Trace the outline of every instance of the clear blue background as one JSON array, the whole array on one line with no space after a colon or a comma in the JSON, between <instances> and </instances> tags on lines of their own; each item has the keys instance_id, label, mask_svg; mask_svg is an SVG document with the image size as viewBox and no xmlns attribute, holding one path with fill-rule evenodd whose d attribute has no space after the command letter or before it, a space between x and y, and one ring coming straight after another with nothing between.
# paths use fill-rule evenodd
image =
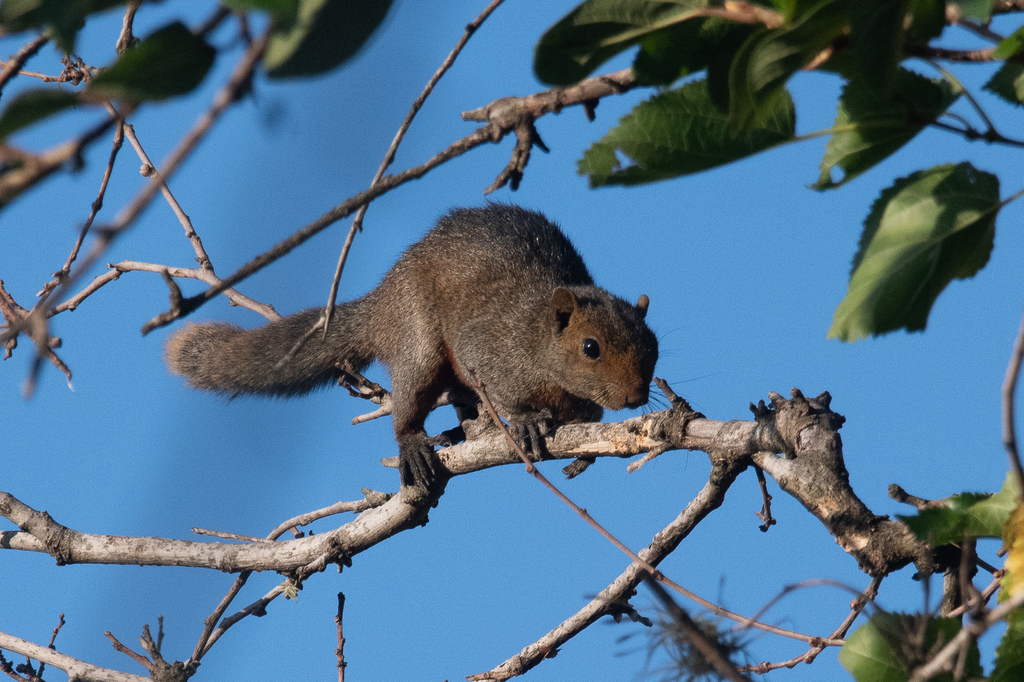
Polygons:
<instances>
[{"instance_id":1,"label":"clear blue background","mask_svg":"<svg viewBox=\"0 0 1024 682\"><path fill-rule=\"evenodd\" d=\"M539 209L561 224L582 252L599 284L630 300L646 292L662 351L656 372L712 419L750 419L747 404L796 386L811 395L827 389L847 421L842 433L852 486L875 514L909 513L885 495L893 481L926 498L999 489L1006 467L1000 443L999 388L1022 311L1020 205L1002 211L991 263L973 280L956 282L940 297L924 334L896 334L847 346L824 336L842 296L864 218L881 189L917 169L968 159L1001 177L1005 197L1024 185L1020 153L929 130L892 158L839 191L812 192L826 138L796 144L696 176L639 188L590 190L574 168L583 150L651 91L603 99L591 124L578 106L537 122L551 154L534 153L519 192L503 189L491 197ZM165 372L160 351L169 328L141 337L139 327L167 307L167 288L155 274L128 273L52 323L65 343L59 354L74 371L74 391L48 366L34 400L22 401L21 388L33 351L26 340L0 369L2 488L72 528L93 533L191 538L191 525L260 536L295 514L360 497L361 487L395 491L398 477L378 460L396 454L389 419L352 427L350 420L371 406L335 389L296 401L224 400L192 392ZM349 680L457 679L492 668L573 614L623 570L629 561L515 465L455 479L428 523L357 556L351 568L309 578L298 602L275 601L263 619L247 619L230 630L204 660L198 679L334 679L335 593L347 594L344 627ZM257 79L253 95L230 111L170 184L223 276L367 185L409 106L484 3L404 1L393 8L383 28L353 62L323 78L285 82ZM233 577L199 569L82 566L56 567L49 556L8 551L0 554L0 630L44 644L61 611L68 618L57 648L96 664L142 673L135 663L110 649L104 629L134 647L143 625L165 616L165 658L184 660ZM825 576L862 589L869 581L815 519L773 484L778 525L763 535L754 514L762 503L750 471L737 480L724 502L661 567L673 580L735 611L751 615L786 585ZM573 2L507 2L480 30L420 113L398 155L395 170L420 163L475 128L458 114L507 95L525 95L545 89L531 74L532 50L541 33L573 6ZM510 157L509 139L472 152L373 203L342 282L340 299L361 295L449 206L474 205ZM83 172L61 174L0 213L0 279L24 307L63 262L97 191L110 144L101 140L89 150ZM605 460L562 488L626 543L637 550L676 516L704 483L710 467L703 453L672 452L628 476L625 461ZM645 666L643 626L602 622L590 628L529 674L529 680L633 679ZM347 221L335 226L239 286L242 291L287 313L324 302ZM240 53L231 21L213 39L232 50L193 98L145 108L131 120L151 159L162 160L207 104ZM192 267L195 254L166 203L159 199L106 257ZM826 635L846 616L851 594L820 586L798 592L774 607L764 620L810 634ZM800 74L791 82L801 134L831 125L840 81L823 74ZM144 184L134 152L124 145L99 221L108 220ZM81 55L89 64L108 64L121 22L116 11L90 23L82 36ZM79 113L59 117L16 138L17 143L36 150L56 143L99 116ZM889 609L921 609L923 592L906 569L884 581L879 603ZM957 70L1007 134L1021 136L1019 115L979 90L991 67ZM751 662L784 660L806 650L802 643L751 634ZM843 674L832 649L811 665L772 675L791 680L832 679ZM201 308L192 319L227 319L252 327L263 320L220 299ZM181 2L142 7L135 33L145 36L187 6ZM235 603L241 609L279 583L275 575L257 575ZM60 68L49 45L27 67L56 75ZM978 43L952 30L946 43L967 48ZM452 425L453 416L445 410L430 422L435 431ZM190 3L193 26L213 6ZM650 595L642 588L634 603L651 616ZM3 98L38 83L18 78ZM4 55L17 51L21 37L0 43ZM313 525L319 533L348 518ZM982 555L998 564L991 542ZM555 478L561 463L543 467ZM202 288L183 280L186 294Z\"/></svg>"}]
</instances>

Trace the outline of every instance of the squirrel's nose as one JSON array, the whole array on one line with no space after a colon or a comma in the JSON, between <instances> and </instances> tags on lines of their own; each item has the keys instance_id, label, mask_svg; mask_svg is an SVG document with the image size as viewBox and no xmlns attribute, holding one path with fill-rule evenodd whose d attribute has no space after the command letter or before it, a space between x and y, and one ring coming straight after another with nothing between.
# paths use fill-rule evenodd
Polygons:
<instances>
[{"instance_id":1,"label":"squirrel's nose","mask_svg":"<svg viewBox=\"0 0 1024 682\"><path fill-rule=\"evenodd\" d=\"M629 393L626 397L625 403L627 408L632 409L638 408L648 402L649 394L649 387L645 385L645 386Z\"/></svg>"}]
</instances>

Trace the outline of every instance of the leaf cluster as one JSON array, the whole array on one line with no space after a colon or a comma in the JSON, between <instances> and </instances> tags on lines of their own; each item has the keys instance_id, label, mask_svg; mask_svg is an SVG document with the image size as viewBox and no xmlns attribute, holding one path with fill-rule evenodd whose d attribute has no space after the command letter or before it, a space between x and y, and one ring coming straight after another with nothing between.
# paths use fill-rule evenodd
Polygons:
<instances>
[{"instance_id":1,"label":"leaf cluster","mask_svg":"<svg viewBox=\"0 0 1024 682\"><path fill-rule=\"evenodd\" d=\"M589 75L603 63L626 50L635 50L632 66L637 81L662 90L638 106L584 153L578 167L593 187L649 183L706 170L800 139L796 131L796 107L786 85L798 71L816 69L834 74L845 82L814 189L831 190L850 182L901 149L929 125L940 125L971 138L1015 144L995 131L983 111L978 110L989 129L977 132L949 110L966 96L963 86L947 71L936 66L939 78L929 78L906 67L907 59L936 54L931 45L945 32L947 9L982 23L991 17L992 1L890 0L775 0L758 4L704 0L586 0L548 30L535 47L535 71L540 80L563 87ZM965 163L918 171L882 191L865 221L860 248L854 258L848 294L837 309L828 335L850 341L899 329L923 330L934 301L952 280L971 277L986 264L993 245L996 217L1001 207L998 178ZM1012 105L1024 104L1024 27L999 42L989 58L998 67L985 87Z\"/></svg>"},{"instance_id":2,"label":"leaf cluster","mask_svg":"<svg viewBox=\"0 0 1024 682\"><path fill-rule=\"evenodd\" d=\"M29 90L12 99L0 115L0 139L63 110L80 105L100 105L110 100L119 100L134 106L144 102L164 100L189 94L203 82L221 51L199 30L192 30L176 20L133 42L115 62L107 66L88 69L87 87L75 93L53 87ZM269 78L313 76L330 71L353 57L381 24L391 5L391 0L222 0L223 9L240 15L255 14L270 24L269 39L261 64ZM90 16L125 5L125 0L3 0L0 4L0 29L10 34L25 31L46 32L67 55L74 55L77 35Z\"/></svg>"},{"instance_id":3,"label":"leaf cluster","mask_svg":"<svg viewBox=\"0 0 1024 682\"><path fill-rule=\"evenodd\" d=\"M840 654L840 661L859 682L902 682L909 679L912 672L957 635L963 625L959 619L934 617L924 614L913 616L880 612L849 637ZM1017 487L1012 476L1008 476L1000 492L994 495L971 493L956 494L941 503L922 509L917 515L899 517L918 538L934 546L968 543L983 538L999 538L1011 552L1007 562L1007 573L1003 580L1003 599L1014 593L1014 583L1022 586L1022 566L1014 566L1014 548L1018 537L1024 537L1024 516ZM1011 614L1008 627L997 650L993 671L987 679L993 682L1019 680L1024 670L1024 615L1019 612ZM972 640L966 650L964 670L969 679L983 677L977 644ZM934 678L953 680L953 675L948 673Z\"/></svg>"}]
</instances>

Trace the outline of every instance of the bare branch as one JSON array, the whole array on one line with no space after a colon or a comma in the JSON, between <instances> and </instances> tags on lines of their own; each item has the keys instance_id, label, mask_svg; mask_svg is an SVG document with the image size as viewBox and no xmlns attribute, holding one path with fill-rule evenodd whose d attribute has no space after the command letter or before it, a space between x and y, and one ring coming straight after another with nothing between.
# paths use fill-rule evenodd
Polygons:
<instances>
[{"instance_id":1,"label":"bare branch","mask_svg":"<svg viewBox=\"0 0 1024 682\"><path fill-rule=\"evenodd\" d=\"M138 271L150 272L159 274L166 272L176 278L186 278L201 281L211 286L215 286L223 282L212 269L206 269L198 268L194 269L176 268L162 265L126 260L109 266L118 276L112 276L114 280L123 272ZM251 310L270 320L280 319L281 315L271 305L262 303L240 293L231 287L221 292L227 297L231 304ZM80 302L86 292L83 292L67 302ZM107 276L111 276L110 272L97 279ZM62 308L58 306L55 310Z\"/></svg>"},{"instance_id":2,"label":"bare branch","mask_svg":"<svg viewBox=\"0 0 1024 682\"><path fill-rule=\"evenodd\" d=\"M844 638L857 617L862 613L867 604L874 601L883 578L876 576L859 596L851 602L850 612L844 620L829 637L831 639ZM801 655L780 663L770 663L766 662L753 666L747 666L740 669L762 675L775 669L786 668L792 668L801 663L811 664L817 656L828 647L823 644L817 644L812 646L810 650Z\"/></svg>"},{"instance_id":3,"label":"bare branch","mask_svg":"<svg viewBox=\"0 0 1024 682\"><path fill-rule=\"evenodd\" d=\"M441 78L450 68L468 41L490 15L505 0L492 0L478 16L466 26L463 35L413 103L407 115L393 139L390 146L371 183L371 188L378 183L393 162L398 148L413 120ZM363 219L369 204L360 207L347 235L341 251L322 320L322 325L325 339L331 319L344 266L356 233L362 230Z\"/></svg>"},{"instance_id":4,"label":"bare branch","mask_svg":"<svg viewBox=\"0 0 1024 682\"><path fill-rule=\"evenodd\" d=\"M133 34L133 23L135 15L142 4L142 0L130 0L126 7L122 25L122 29L116 44L115 49L118 55L123 55L129 47L133 46L137 40Z\"/></svg>"},{"instance_id":5,"label":"bare branch","mask_svg":"<svg viewBox=\"0 0 1024 682\"><path fill-rule=\"evenodd\" d=\"M39 51L49 40L49 34L43 33L36 37L24 46L8 61L3 63L2 71L0 69L0 91L17 74L27 61Z\"/></svg>"},{"instance_id":6,"label":"bare branch","mask_svg":"<svg viewBox=\"0 0 1024 682\"><path fill-rule=\"evenodd\" d=\"M468 676L469 681L505 680L522 674L533 668L559 647L607 613L613 604L628 599L648 574L647 570L634 562L606 588L578 612L501 664L484 673ZM728 488L743 467L714 466L710 479L699 493L673 521L656 535L650 545L638 553L646 562L656 566L677 547L682 540L712 511L721 505Z\"/></svg>"},{"instance_id":7,"label":"bare branch","mask_svg":"<svg viewBox=\"0 0 1024 682\"><path fill-rule=\"evenodd\" d=\"M266 46L270 30L250 45L225 84L218 92L208 110L201 115L192 128L182 139L164 163L159 173L164 183L172 177L211 129L213 125L230 106L237 101L248 88L253 74ZM162 183L154 182L145 185L128 205L121 210L115 222L102 232L77 270L77 275L70 278L68 286L85 274L118 237L131 227L142 212L152 201L157 192L161 191ZM4 188L0 183L0 196Z\"/></svg>"},{"instance_id":8,"label":"bare branch","mask_svg":"<svg viewBox=\"0 0 1024 682\"><path fill-rule=\"evenodd\" d=\"M114 125L117 119L108 116L81 135L39 154L33 154L4 143L0 145L0 163L10 169L0 177L0 207L4 206L20 194L44 179L70 162L80 159L85 149Z\"/></svg>"},{"instance_id":9,"label":"bare branch","mask_svg":"<svg viewBox=\"0 0 1024 682\"><path fill-rule=\"evenodd\" d=\"M1013 473L1017 483L1020 498L1024 501L1024 470L1017 447L1014 419L1015 413L1015 393L1024 354L1024 318L1022 322L1017 335L1002 387L1002 430L1003 442L1009 461L1010 469Z\"/></svg>"},{"instance_id":10,"label":"bare branch","mask_svg":"<svg viewBox=\"0 0 1024 682\"><path fill-rule=\"evenodd\" d=\"M365 204L407 182L421 177L443 163L487 142L498 142L514 128L519 118L526 116L536 117L572 105L592 105L599 98L628 91L636 85L630 68L609 75L590 78L572 87L550 90L523 98L503 98L479 109L463 114L463 120L489 121L486 125L454 143L424 163L396 174L382 177L380 182L341 203L270 249L250 261L212 288L186 300L185 311L191 312L212 298L275 261L334 223L352 214ZM144 334L168 323L157 316L143 327Z\"/></svg>"},{"instance_id":11,"label":"bare branch","mask_svg":"<svg viewBox=\"0 0 1024 682\"><path fill-rule=\"evenodd\" d=\"M653 413L614 424L565 424L546 440L547 456L554 459L608 456L627 457L657 448L705 450L714 464L729 472L756 463L818 518L868 575L884 575L913 562L925 573L943 570L925 543L918 542L902 523L874 515L850 489L836 429L844 418L829 411L827 394L810 401L794 390L794 400L785 400L773 392L771 409L761 403L754 422L723 422L693 417L692 412L673 410ZM61 563L127 563L145 565L187 565L229 571L256 570L307 570L315 563L341 562L422 519L419 512L395 498L360 515L356 520L331 532L269 545L234 546L152 538L119 538L78 533L31 509L5 493L0 493L0 512L34 537L34 541L21 533L2 533L12 548L48 551ZM440 451L439 458L453 476L520 461L493 427L467 442ZM779 452L792 454L786 457L775 456Z\"/></svg>"},{"instance_id":12,"label":"bare branch","mask_svg":"<svg viewBox=\"0 0 1024 682\"><path fill-rule=\"evenodd\" d=\"M71 266L75 261L96 216L103 205L103 201L117 156L123 144L124 134L124 123L119 118L116 123L114 138L112 144L112 149L104 172L96 199L92 202L90 212L65 263L59 271L53 273L54 279L47 283L37 295L39 297L47 297L52 291L66 280L70 273ZM62 308L73 310L77 306L77 302L73 305ZM55 309L51 311L51 315L61 311ZM83 295L79 301L85 298Z\"/></svg>"},{"instance_id":13,"label":"bare branch","mask_svg":"<svg viewBox=\"0 0 1024 682\"><path fill-rule=\"evenodd\" d=\"M345 639L343 635L343 615L345 600L345 595L340 591L337 596L338 600L337 614L335 618L337 633L338 646L336 650L338 677L339 682L344 682L345 678L345 669L347 665L344 658L344 647Z\"/></svg>"},{"instance_id":14,"label":"bare branch","mask_svg":"<svg viewBox=\"0 0 1024 682\"><path fill-rule=\"evenodd\" d=\"M141 171L142 175L149 177L159 188L164 197L182 226L196 253L196 259L201 269L212 270L212 266L200 238L194 229L191 221L173 195L163 176L156 168L144 150L135 133L134 126L125 123L126 134L129 140L143 164ZM112 109L112 105L107 105Z\"/></svg>"},{"instance_id":15,"label":"bare branch","mask_svg":"<svg viewBox=\"0 0 1024 682\"><path fill-rule=\"evenodd\" d=\"M84 682L150 682L150 678L114 670L93 665L50 649L13 636L6 633L0 632L0 650L6 650L22 655L63 671L68 675L69 679Z\"/></svg>"},{"instance_id":16,"label":"bare branch","mask_svg":"<svg viewBox=\"0 0 1024 682\"><path fill-rule=\"evenodd\" d=\"M350 198L257 257L251 260L211 289L188 299L188 311L194 310L224 291L275 261L334 223L350 215L362 205L406 182L421 177L434 168L463 153L490 140L486 126L454 143L425 163L397 174L385 177L377 185ZM144 334L169 323L154 318L142 328Z\"/></svg>"},{"instance_id":17,"label":"bare branch","mask_svg":"<svg viewBox=\"0 0 1024 682\"><path fill-rule=\"evenodd\" d=\"M109 631L105 631L104 634L111 642L115 650L131 658L152 673L153 669L153 663L143 655L134 651L122 643Z\"/></svg>"}]
</instances>

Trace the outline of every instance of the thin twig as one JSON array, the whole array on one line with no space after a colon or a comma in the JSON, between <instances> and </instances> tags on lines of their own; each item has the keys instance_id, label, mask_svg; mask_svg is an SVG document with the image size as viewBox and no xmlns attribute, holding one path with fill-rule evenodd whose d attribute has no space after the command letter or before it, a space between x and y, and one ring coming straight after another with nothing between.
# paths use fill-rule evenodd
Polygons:
<instances>
[{"instance_id":1,"label":"thin twig","mask_svg":"<svg viewBox=\"0 0 1024 682\"><path fill-rule=\"evenodd\" d=\"M183 311L191 312L224 291L275 261L334 223L350 215L362 205L406 182L421 177L434 168L475 147L491 141L489 126L485 126L459 140L423 164L384 178L374 187L363 191L343 202L320 217L248 262L218 284L203 292L186 300ZM144 325L142 332L146 333L170 323L178 317L166 316L157 316Z\"/></svg>"},{"instance_id":2,"label":"thin twig","mask_svg":"<svg viewBox=\"0 0 1024 682\"><path fill-rule=\"evenodd\" d=\"M55 642L57 636L65 624L65 615L63 612L59 614L59 620L58 625L53 628L51 635L51 639L48 646L49 649L56 651ZM45 662L40 661L36 673L36 677L42 679L45 671Z\"/></svg>"},{"instance_id":3,"label":"thin twig","mask_svg":"<svg viewBox=\"0 0 1024 682\"><path fill-rule=\"evenodd\" d=\"M990 611L982 618L965 624L949 642L929 661L915 670L910 678L910 682L924 682L944 672L952 669L954 659L970 642L1007 617L1014 610L1024 605L1024 591L1021 591Z\"/></svg>"},{"instance_id":4,"label":"thin twig","mask_svg":"<svg viewBox=\"0 0 1024 682\"><path fill-rule=\"evenodd\" d=\"M228 591L211 614L204 619L204 629L199 638L192 654L185 665L187 669L195 669L199 664L202 658L212 645L210 639L221 618L234 599L244 586L253 571L243 571L238 576Z\"/></svg>"},{"instance_id":5,"label":"thin twig","mask_svg":"<svg viewBox=\"0 0 1024 682\"><path fill-rule=\"evenodd\" d=\"M130 0L127 4L123 20L121 32L115 46L115 50L118 55L122 55L131 47L135 44L136 39L133 33L133 23L135 15L142 4L142 0Z\"/></svg>"},{"instance_id":6,"label":"thin twig","mask_svg":"<svg viewBox=\"0 0 1024 682\"><path fill-rule=\"evenodd\" d=\"M480 14L466 26L463 35L413 103L407 115L393 139L386 154L371 183L371 187L379 183L387 169L393 162L398 148L413 120L441 78L450 68L468 41L490 15L505 0L492 0ZM369 204L365 203L359 208L348 233L339 257L324 314L321 318L325 338L331 320L343 269L356 233L361 231L364 217Z\"/></svg>"},{"instance_id":7,"label":"thin twig","mask_svg":"<svg viewBox=\"0 0 1024 682\"><path fill-rule=\"evenodd\" d=\"M1024 318L1022 318L1002 387L1002 430L1003 442L1009 461L1010 468L1016 480L1020 499L1024 500L1024 470L1018 450L1014 424L1015 408L1015 393L1024 354Z\"/></svg>"},{"instance_id":8,"label":"thin twig","mask_svg":"<svg viewBox=\"0 0 1024 682\"><path fill-rule=\"evenodd\" d=\"M153 665L151 661L144 656L132 650L123 644L109 631L105 631L104 634L112 643L115 650L128 656L137 662L151 672L153 671Z\"/></svg>"},{"instance_id":9,"label":"thin twig","mask_svg":"<svg viewBox=\"0 0 1024 682\"><path fill-rule=\"evenodd\" d=\"M0 70L0 90L16 75L17 75L24 64L42 48L50 39L48 33L41 33L19 50L11 59L4 63L2 70Z\"/></svg>"},{"instance_id":10,"label":"thin twig","mask_svg":"<svg viewBox=\"0 0 1024 682\"><path fill-rule=\"evenodd\" d=\"M363 489L366 496L363 500L349 501L341 501L327 507L300 515L287 520L278 525L266 538L270 540L275 540L289 530L301 526L308 525L318 520L342 513L350 512L358 514L368 509L379 507L390 499L394 494Z\"/></svg>"},{"instance_id":11,"label":"thin twig","mask_svg":"<svg viewBox=\"0 0 1024 682\"><path fill-rule=\"evenodd\" d=\"M969 50L952 49L929 46L905 45L904 50L907 55L930 59L939 59L956 62L977 63L985 63L995 61L994 57L995 47Z\"/></svg>"},{"instance_id":12,"label":"thin twig","mask_svg":"<svg viewBox=\"0 0 1024 682\"><path fill-rule=\"evenodd\" d=\"M250 45L226 83L218 92L208 110L203 113L169 156L160 170L160 175L164 182L168 181L177 171L231 104L235 103L248 86L269 39L269 30ZM107 250L116 238L128 230L161 189L161 183L146 183L126 207L122 209L114 223L101 232L92 248L79 267L76 274L68 282L73 283L93 266Z\"/></svg>"},{"instance_id":13,"label":"thin twig","mask_svg":"<svg viewBox=\"0 0 1024 682\"><path fill-rule=\"evenodd\" d=\"M939 129L959 134L969 141L982 140L986 142L993 142L1015 147L1024 147L1024 141L1007 137L995 130L991 130L984 132L980 132L972 127L966 129L957 127L935 119L928 124Z\"/></svg>"},{"instance_id":14,"label":"thin twig","mask_svg":"<svg viewBox=\"0 0 1024 682\"><path fill-rule=\"evenodd\" d=\"M39 297L47 296L50 292L66 279L70 273L71 266L75 261L96 216L103 206L103 202L112 172L113 167L124 140L124 121L118 117L115 126L115 131L111 150L96 199L92 202L90 212L67 259L61 269L53 274L54 279L47 283L37 295ZM117 115L112 110L111 115Z\"/></svg>"},{"instance_id":15,"label":"thin twig","mask_svg":"<svg viewBox=\"0 0 1024 682\"><path fill-rule=\"evenodd\" d=\"M143 328L143 334L168 324L179 316L190 313L219 294L285 255L334 223L349 216L365 204L409 181L420 178L438 166L485 143L498 141L515 126L514 120L506 127L506 121L522 116L525 109L531 117L559 111L566 107L578 105L592 105L594 100L628 91L637 85L631 69L624 70L590 78L568 88L555 88L522 98L502 98L484 107L462 114L464 120L488 121L487 125L456 141L424 163L393 175L384 176L378 184L351 197L244 265L210 289L185 300L180 315L176 316L165 313L152 318Z\"/></svg>"},{"instance_id":16,"label":"thin twig","mask_svg":"<svg viewBox=\"0 0 1024 682\"><path fill-rule=\"evenodd\" d=\"M191 530L194 534L221 538L224 539L231 539L243 542L258 543L266 543L271 541L264 538L222 531L207 529L196 527L191 527Z\"/></svg>"},{"instance_id":17,"label":"thin twig","mask_svg":"<svg viewBox=\"0 0 1024 682\"><path fill-rule=\"evenodd\" d=\"M971 105L982 119L986 126L988 133L1000 136L994 124L984 110L966 87L947 69L933 61L927 60L929 64L939 71L954 87L958 88Z\"/></svg>"},{"instance_id":18,"label":"thin twig","mask_svg":"<svg viewBox=\"0 0 1024 682\"><path fill-rule=\"evenodd\" d=\"M190 241L196 254L196 260L202 269L212 270L211 261L204 247L189 218L173 195L162 174L156 168L150 159L136 136L133 125L125 123L127 137L143 164L142 174L150 178L158 187L183 228L186 236ZM108 108L113 110L113 104L107 103Z\"/></svg>"},{"instance_id":19,"label":"thin twig","mask_svg":"<svg viewBox=\"0 0 1024 682\"><path fill-rule=\"evenodd\" d=\"M993 579L985 589L980 591L979 596L979 604L964 604L946 614L947 617L957 617L978 606L986 604L1000 587L1002 578L1006 573L1005 569L1001 569L993 574Z\"/></svg>"},{"instance_id":20,"label":"thin twig","mask_svg":"<svg viewBox=\"0 0 1024 682\"><path fill-rule=\"evenodd\" d=\"M345 639L343 635L343 613L345 601L345 597L342 592L338 592L337 596L338 602L337 613L335 618L338 646L336 650L338 677L338 682L344 682L345 678L345 669L347 665L344 659L344 647Z\"/></svg>"},{"instance_id":21,"label":"thin twig","mask_svg":"<svg viewBox=\"0 0 1024 682\"><path fill-rule=\"evenodd\" d=\"M235 624L250 615L264 615L266 606L284 592L284 586L290 581L286 580L265 595L234 614L222 620L220 624L211 634L200 656L194 659L197 664L201 657L207 653L223 634Z\"/></svg>"},{"instance_id":22,"label":"thin twig","mask_svg":"<svg viewBox=\"0 0 1024 682\"><path fill-rule=\"evenodd\" d=\"M189 660L186 665L195 668L223 632L240 619L240 616L231 621L220 622L223 614L246 583L252 571L243 571L234 582L228 592L211 615L204 619L204 629ZM372 491L364 491L365 499L353 502L339 502L331 506L295 517L280 524L264 538L247 538L255 542L273 542L290 529L311 523L315 520L346 511L359 512L379 506L388 500L392 496ZM239 613L243 615L260 612L251 606ZM275 597L269 595L260 599L264 606Z\"/></svg>"},{"instance_id":23,"label":"thin twig","mask_svg":"<svg viewBox=\"0 0 1024 682\"><path fill-rule=\"evenodd\" d=\"M33 154L6 144L0 144L0 161L10 169L0 177L0 206L4 205L20 194L71 162L76 159L80 159L86 147L101 137L117 120L112 117L107 117L77 137L37 154Z\"/></svg>"},{"instance_id":24,"label":"thin twig","mask_svg":"<svg viewBox=\"0 0 1024 682\"><path fill-rule=\"evenodd\" d=\"M219 284L222 280L211 270L196 268L176 268L158 264L127 260L108 266L113 269L95 279L100 280L110 275L114 280L122 273L132 271L142 271L160 274L166 272L175 278L186 278L201 281L211 286ZM228 299L233 306L243 307L258 313L270 320L281 319L281 315L269 304L264 304L240 293L231 287L222 292ZM75 301L76 305L85 297L87 291L83 291L54 310L59 310L62 306ZM116 273L117 277L111 274Z\"/></svg>"},{"instance_id":25,"label":"thin twig","mask_svg":"<svg viewBox=\"0 0 1024 682\"><path fill-rule=\"evenodd\" d=\"M771 512L771 503L772 497L768 491L767 482L762 468L754 464L755 472L761 493L763 502L762 510L754 515L763 522L759 529L763 532L767 532L769 528L777 523Z\"/></svg>"},{"instance_id":26,"label":"thin twig","mask_svg":"<svg viewBox=\"0 0 1024 682\"><path fill-rule=\"evenodd\" d=\"M839 626L830 634L829 639L835 639L844 638L850 628L869 603L874 601L883 578L879 576L873 577L867 588L852 601L850 607L850 612ZM741 670L763 675L772 670L783 668L792 668L801 663L811 664L820 653L828 647L821 645L813 645L808 651L801 655L788 660L776 663L765 662L754 666L744 666Z\"/></svg>"},{"instance_id":27,"label":"thin twig","mask_svg":"<svg viewBox=\"0 0 1024 682\"><path fill-rule=\"evenodd\" d=\"M655 579L648 577L646 581L648 586L662 604L675 623L682 631L692 645L721 676L735 682L750 682L749 678L741 674L732 661L710 642L701 629L688 614Z\"/></svg>"}]
</instances>

